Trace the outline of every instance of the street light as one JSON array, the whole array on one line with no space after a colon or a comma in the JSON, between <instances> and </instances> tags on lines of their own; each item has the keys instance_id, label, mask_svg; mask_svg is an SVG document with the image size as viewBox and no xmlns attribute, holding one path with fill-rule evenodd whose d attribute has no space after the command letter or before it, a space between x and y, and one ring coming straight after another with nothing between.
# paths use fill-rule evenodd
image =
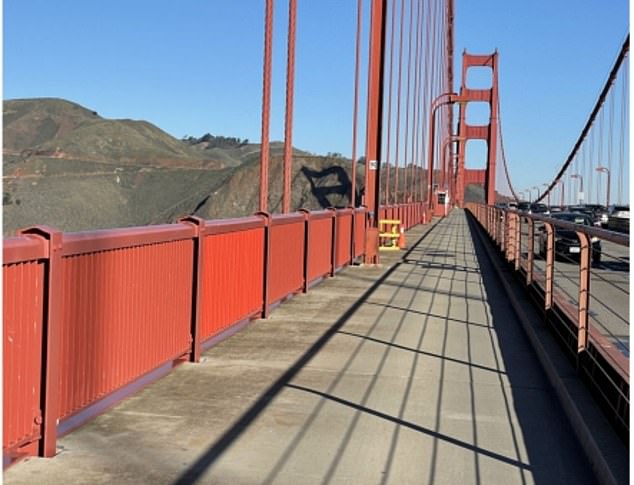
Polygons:
<instances>
[{"instance_id":1,"label":"street light","mask_svg":"<svg viewBox=\"0 0 634 485\"><path fill-rule=\"evenodd\" d=\"M538 190L537 191L537 199L541 198L540 197L540 190L539 186L535 186L531 188Z\"/></svg>"},{"instance_id":2,"label":"street light","mask_svg":"<svg viewBox=\"0 0 634 485\"><path fill-rule=\"evenodd\" d=\"M528 194L528 202L531 203L532 201L532 195L531 188L526 188L528 189L525 189Z\"/></svg>"},{"instance_id":3,"label":"street light","mask_svg":"<svg viewBox=\"0 0 634 485\"><path fill-rule=\"evenodd\" d=\"M607 175L607 179L606 198L606 208L609 207L610 193L610 170L606 167L602 166L598 166L597 168L596 166L596 171L606 173Z\"/></svg>"},{"instance_id":4,"label":"street light","mask_svg":"<svg viewBox=\"0 0 634 485\"><path fill-rule=\"evenodd\" d=\"M550 208L550 192L547 192L547 204L549 210ZM548 188L550 184L545 183L541 186Z\"/></svg>"},{"instance_id":5,"label":"street light","mask_svg":"<svg viewBox=\"0 0 634 485\"><path fill-rule=\"evenodd\" d=\"M564 181L562 176L557 182L557 184L561 184L561 196L560 194L561 199L560 203L562 211L564 208L564 200L565 202L564 194L565 186Z\"/></svg>"},{"instance_id":6,"label":"street light","mask_svg":"<svg viewBox=\"0 0 634 485\"><path fill-rule=\"evenodd\" d=\"M579 204L582 204L584 199L583 184L583 176L579 174L571 174L570 177L573 178L579 179L578 201Z\"/></svg>"},{"instance_id":7,"label":"street light","mask_svg":"<svg viewBox=\"0 0 634 485\"><path fill-rule=\"evenodd\" d=\"M428 179L427 183L428 191L428 207L431 208L435 206L434 202L433 191L434 154L435 128L435 118L436 110L442 106L460 101L460 97L456 93L450 92L446 92L436 97L432 102L430 109L429 126L428 165ZM442 151L440 155L442 156Z\"/></svg>"}]
</instances>

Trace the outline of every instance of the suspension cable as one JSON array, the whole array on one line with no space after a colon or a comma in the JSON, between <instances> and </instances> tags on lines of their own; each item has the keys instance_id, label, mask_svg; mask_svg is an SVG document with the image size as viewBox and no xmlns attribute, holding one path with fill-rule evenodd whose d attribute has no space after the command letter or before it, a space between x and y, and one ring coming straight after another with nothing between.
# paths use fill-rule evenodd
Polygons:
<instances>
[{"instance_id":1,"label":"suspension cable","mask_svg":"<svg viewBox=\"0 0 634 485\"><path fill-rule=\"evenodd\" d=\"M546 190L535 202L541 201L554 187L565 172L587 135L600 109L604 102L608 92L615 79L624 60L629 52L629 33L622 46L619 54L595 105L580 135L571 152L552 182Z\"/></svg>"}]
</instances>

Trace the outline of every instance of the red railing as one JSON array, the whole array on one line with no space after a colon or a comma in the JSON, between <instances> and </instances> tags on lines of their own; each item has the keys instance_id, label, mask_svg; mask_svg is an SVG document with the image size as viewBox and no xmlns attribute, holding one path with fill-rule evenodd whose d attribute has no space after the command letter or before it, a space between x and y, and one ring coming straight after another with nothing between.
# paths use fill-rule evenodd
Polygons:
<instances>
[{"instance_id":1,"label":"red railing","mask_svg":"<svg viewBox=\"0 0 634 485\"><path fill-rule=\"evenodd\" d=\"M271 219L269 230L269 247L267 277L268 293L267 304L271 305L294 293L301 291L304 285L304 255L305 217L303 213L294 213L296 214L274 215Z\"/></svg>"},{"instance_id":2,"label":"red railing","mask_svg":"<svg viewBox=\"0 0 634 485\"><path fill-rule=\"evenodd\" d=\"M64 290L61 305L59 375L59 418L63 419L166 362L189 352L192 297L193 247L193 231L190 226L169 226L146 227L137 234L127 230L101 231L65 235L63 240L61 277Z\"/></svg>"},{"instance_id":3,"label":"red railing","mask_svg":"<svg viewBox=\"0 0 634 485\"><path fill-rule=\"evenodd\" d=\"M467 204L467 207L498 247L504 258L529 292L539 301L545 315L579 370L601 397L601 404L610 409L608 415L620 430L629 428L629 235L549 217L479 204Z\"/></svg>"},{"instance_id":4,"label":"red railing","mask_svg":"<svg viewBox=\"0 0 634 485\"><path fill-rule=\"evenodd\" d=\"M195 217L184 218L176 224L64 234L46 226L24 230L19 237L4 239L3 420L3 455L9 460L25 454L55 455L56 436L79 425L150 380L159 377L185 358L198 361L201 350L230 335L252 317L267 316L270 307L288 296L301 291L365 254L367 209L360 208L273 215L264 214L237 219L205 221ZM382 213L401 211L391 207L381 209Z\"/></svg>"},{"instance_id":5,"label":"red railing","mask_svg":"<svg viewBox=\"0 0 634 485\"><path fill-rule=\"evenodd\" d=\"M201 228L202 260L199 266L201 286L199 297L200 327L199 339L204 342L214 337L235 323L259 314L263 307L263 297L262 284L264 272L264 255L266 222L264 218L255 216L246 218L203 222Z\"/></svg>"},{"instance_id":6,"label":"red railing","mask_svg":"<svg viewBox=\"0 0 634 485\"><path fill-rule=\"evenodd\" d=\"M337 209L336 212L335 249L335 270L338 270L351 262L351 250L353 215L353 209Z\"/></svg>"},{"instance_id":7,"label":"red railing","mask_svg":"<svg viewBox=\"0 0 634 485\"><path fill-rule=\"evenodd\" d=\"M367 212L365 208L358 208L354 210L354 219L353 223L354 237L353 258L357 258L362 256L364 254L365 240L366 222Z\"/></svg>"},{"instance_id":8,"label":"red railing","mask_svg":"<svg viewBox=\"0 0 634 485\"><path fill-rule=\"evenodd\" d=\"M307 248L306 269L306 283L307 287L311 286L314 282L327 275L332 274L333 268L333 240L335 211L330 210L307 213Z\"/></svg>"},{"instance_id":9,"label":"red railing","mask_svg":"<svg viewBox=\"0 0 634 485\"><path fill-rule=\"evenodd\" d=\"M3 305L3 448L5 453L16 454L18 449L40 438L42 417L40 410L41 368L44 304L44 265L42 261L47 255L46 246L39 240L28 237L15 237L4 240ZM26 450L32 454L36 450Z\"/></svg>"}]
</instances>

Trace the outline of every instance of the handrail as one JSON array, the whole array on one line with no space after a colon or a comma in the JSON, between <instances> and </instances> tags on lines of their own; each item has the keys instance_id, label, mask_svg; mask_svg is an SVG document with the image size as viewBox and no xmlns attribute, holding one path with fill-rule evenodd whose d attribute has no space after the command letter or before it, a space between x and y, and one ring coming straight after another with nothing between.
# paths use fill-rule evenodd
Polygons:
<instances>
[{"instance_id":1,"label":"handrail","mask_svg":"<svg viewBox=\"0 0 634 485\"><path fill-rule=\"evenodd\" d=\"M162 243L194 238L195 230L190 224L167 224L165 225L147 226L89 231L84 231L72 233L65 233L63 237L63 246L61 256L77 255L95 252L139 246L157 243Z\"/></svg>"},{"instance_id":2,"label":"handrail","mask_svg":"<svg viewBox=\"0 0 634 485\"><path fill-rule=\"evenodd\" d=\"M17 236L4 239L3 244L3 265L43 259L48 257L48 248L41 239L28 236Z\"/></svg>"}]
</instances>

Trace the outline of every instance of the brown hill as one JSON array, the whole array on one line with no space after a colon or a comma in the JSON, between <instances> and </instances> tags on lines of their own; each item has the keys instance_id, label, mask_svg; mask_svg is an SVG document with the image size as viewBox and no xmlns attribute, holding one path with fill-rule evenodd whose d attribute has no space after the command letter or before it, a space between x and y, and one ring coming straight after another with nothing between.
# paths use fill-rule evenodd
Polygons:
<instances>
[{"instance_id":1,"label":"brown hill","mask_svg":"<svg viewBox=\"0 0 634 485\"><path fill-rule=\"evenodd\" d=\"M212 142L178 140L146 121L108 120L74 103L58 99L4 100L3 193L4 235L13 234L16 229L36 224L46 224L71 231L171 222L181 215L195 213L208 218L217 218L247 215L256 211L259 187L259 145L245 142L218 146L215 142L226 137L211 137ZM348 204L350 161L342 158L312 156L294 149L293 194L293 209L304 207L314 209L330 206L344 206ZM281 143L275 141L271 146L270 210L279 210L281 198Z\"/></svg>"},{"instance_id":2,"label":"brown hill","mask_svg":"<svg viewBox=\"0 0 634 485\"><path fill-rule=\"evenodd\" d=\"M99 163L161 166L160 165L195 167L222 168L221 164L207 153L195 149L145 121L104 119L96 113L66 100L49 98L12 100L3 102L3 153L14 163L4 175L9 175L18 169L22 174L29 173L35 166L34 161L39 157L52 159L89 161Z\"/></svg>"}]
</instances>

